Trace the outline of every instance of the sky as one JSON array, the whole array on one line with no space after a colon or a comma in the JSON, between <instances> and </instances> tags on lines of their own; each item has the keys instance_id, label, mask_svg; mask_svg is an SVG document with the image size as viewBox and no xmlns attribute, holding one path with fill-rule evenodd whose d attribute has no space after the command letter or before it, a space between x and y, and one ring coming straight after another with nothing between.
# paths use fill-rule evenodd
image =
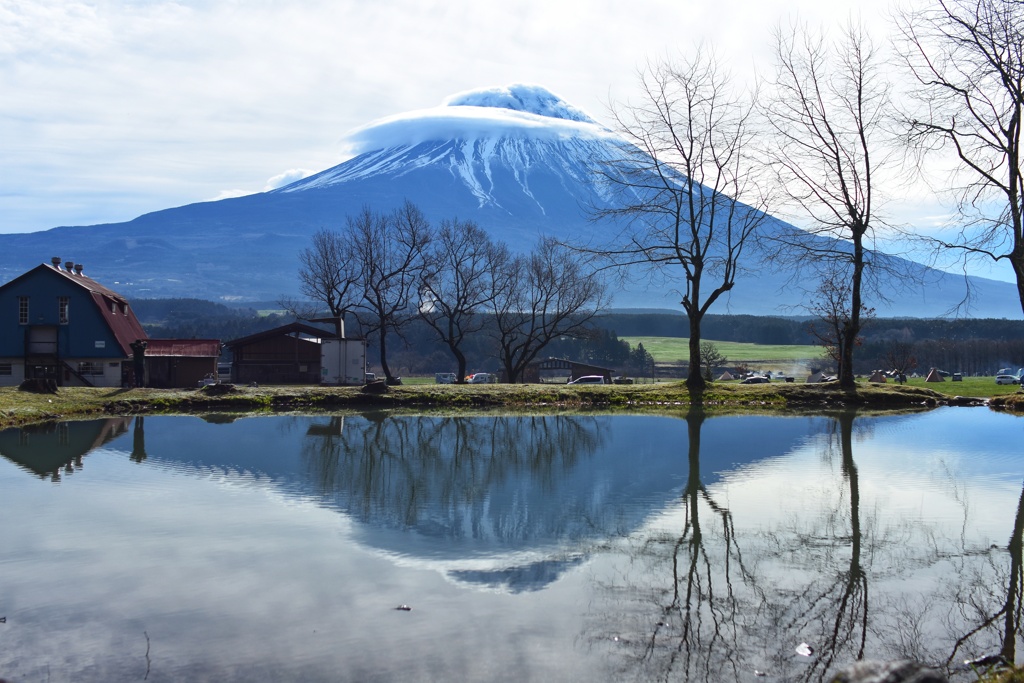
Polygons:
<instances>
[{"instance_id":1,"label":"sky","mask_svg":"<svg viewBox=\"0 0 1024 683\"><path fill-rule=\"evenodd\" d=\"M649 60L681 54L700 42L712 46L741 80L771 67L771 27L795 20L835 29L850 17L859 18L879 37L888 31L889 0L632 0L444 0L178 0L0 0L0 232L30 232L58 226L126 221L149 211L272 189L347 159L346 133L381 118L437 106L455 92L520 83L540 84L601 122L608 122L609 105L636 95L637 71ZM942 213L921 197L906 197L900 210L935 220Z\"/></svg>"}]
</instances>

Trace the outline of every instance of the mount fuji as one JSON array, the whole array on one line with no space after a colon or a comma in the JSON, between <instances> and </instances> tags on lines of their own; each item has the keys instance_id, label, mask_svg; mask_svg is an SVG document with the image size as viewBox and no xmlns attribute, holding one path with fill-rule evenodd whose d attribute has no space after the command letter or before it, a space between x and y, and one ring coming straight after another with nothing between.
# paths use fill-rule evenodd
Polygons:
<instances>
[{"instance_id":1,"label":"mount fuji","mask_svg":"<svg viewBox=\"0 0 1024 683\"><path fill-rule=\"evenodd\" d=\"M622 140L584 113L539 86L516 85L468 92L451 97L439 107L400 114L367 125L348 134L353 156L341 164L273 191L155 211L123 223L54 228L43 232L0 235L4 259L0 267L0 282L5 282L55 255L84 265L87 274L131 298L192 297L226 301L268 301L298 293L298 253L309 244L312 233L323 228L343 229L347 218L367 206L383 212L411 200L435 223L446 218L471 219L515 251L529 251L541 235L599 243L611 239L618 229L612 223L589 220L590 210L607 206L614 199L595 179L594 168L621 157ZM716 312L770 315L792 312L806 294L786 286L786 275L751 266ZM911 264L928 284L904 292L890 303L876 306L879 316L942 317L964 297L964 278ZM1017 318L1021 313L1013 284L971 277L974 316ZM613 307L680 308L676 287L669 283L627 286L614 291Z\"/></svg>"}]
</instances>

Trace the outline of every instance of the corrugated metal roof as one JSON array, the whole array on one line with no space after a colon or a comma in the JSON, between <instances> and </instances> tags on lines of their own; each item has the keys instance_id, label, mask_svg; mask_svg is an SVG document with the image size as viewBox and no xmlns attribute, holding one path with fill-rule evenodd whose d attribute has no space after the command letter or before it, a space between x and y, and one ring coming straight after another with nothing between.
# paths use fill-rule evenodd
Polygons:
<instances>
[{"instance_id":1,"label":"corrugated metal roof","mask_svg":"<svg viewBox=\"0 0 1024 683\"><path fill-rule=\"evenodd\" d=\"M159 339L149 338L145 356L176 356L199 357L218 357L220 353L220 341L215 339Z\"/></svg>"},{"instance_id":2,"label":"corrugated metal roof","mask_svg":"<svg viewBox=\"0 0 1024 683\"><path fill-rule=\"evenodd\" d=\"M118 302L122 302L127 304L127 299L118 293L104 286L82 273L73 273L52 264L41 264L59 274L63 277L79 286L87 289L92 292L101 294Z\"/></svg>"},{"instance_id":3,"label":"corrugated metal roof","mask_svg":"<svg viewBox=\"0 0 1024 683\"><path fill-rule=\"evenodd\" d=\"M149 339L147 334L131 309L126 300L119 296L115 299L98 290L91 290L91 295L93 299L122 349L126 357L133 355L130 344L140 339Z\"/></svg>"},{"instance_id":4,"label":"corrugated metal roof","mask_svg":"<svg viewBox=\"0 0 1024 683\"><path fill-rule=\"evenodd\" d=\"M335 332L315 327L299 322L293 322L282 326L226 342L225 345L232 348L237 346L249 344L266 339L293 334L306 336L319 339L334 339L338 337Z\"/></svg>"}]
</instances>

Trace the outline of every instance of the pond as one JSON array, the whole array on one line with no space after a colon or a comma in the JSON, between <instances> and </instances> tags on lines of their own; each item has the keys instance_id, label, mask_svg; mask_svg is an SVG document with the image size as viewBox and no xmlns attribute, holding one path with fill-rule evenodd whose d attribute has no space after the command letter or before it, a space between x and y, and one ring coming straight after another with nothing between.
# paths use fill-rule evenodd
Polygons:
<instances>
[{"instance_id":1,"label":"pond","mask_svg":"<svg viewBox=\"0 0 1024 683\"><path fill-rule=\"evenodd\" d=\"M845 412L822 416L468 415L361 413L309 416L147 416L57 423L0 432L0 677L13 681L563 681L586 680L819 681L856 659L914 658L940 667L958 680L976 680L963 662L995 653L1019 661L1024 505L1024 419L980 408L942 408L926 412L872 415Z\"/></svg>"}]
</instances>

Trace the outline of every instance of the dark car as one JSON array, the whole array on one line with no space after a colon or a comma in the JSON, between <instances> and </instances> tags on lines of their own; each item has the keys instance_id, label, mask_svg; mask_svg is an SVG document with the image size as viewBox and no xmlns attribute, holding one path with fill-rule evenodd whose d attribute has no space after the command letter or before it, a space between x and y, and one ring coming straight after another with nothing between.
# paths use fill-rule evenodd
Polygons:
<instances>
[{"instance_id":1,"label":"dark car","mask_svg":"<svg viewBox=\"0 0 1024 683\"><path fill-rule=\"evenodd\" d=\"M770 381L767 377L759 376L752 376L741 381L741 384L753 384L770 383Z\"/></svg>"}]
</instances>

